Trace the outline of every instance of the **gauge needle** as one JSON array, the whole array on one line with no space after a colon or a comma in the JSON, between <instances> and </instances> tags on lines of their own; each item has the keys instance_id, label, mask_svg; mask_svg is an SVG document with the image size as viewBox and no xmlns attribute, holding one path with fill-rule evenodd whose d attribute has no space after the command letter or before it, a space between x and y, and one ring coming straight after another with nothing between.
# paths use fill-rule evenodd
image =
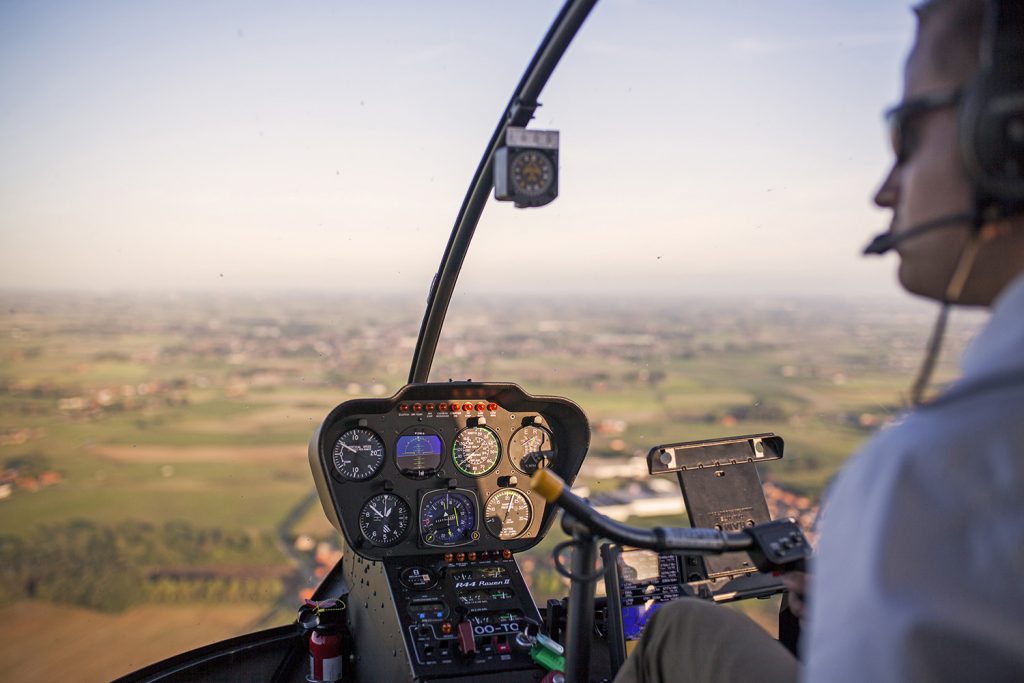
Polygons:
<instances>
[{"instance_id":1,"label":"gauge needle","mask_svg":"<svg viewBox=\"0 0 1024 683\"><path fill-rule=\"evenodd\" d=\"M355 453L357 452L355 448L346 444L342 441L340 441L339 444L343 449L347 449Z\"/></svg>"},{"instance_id":2,"label":"gauge needle","mask_svg":"<svg viewBox=\"0 0 1024 683\"><path fill-rule=\"evenodd\" d=\"M380 517L382 518L386 516L387 515L382 515L380 511L372 504L368 506L370 507L369 508Z\"/></svg>"}]
</instances>

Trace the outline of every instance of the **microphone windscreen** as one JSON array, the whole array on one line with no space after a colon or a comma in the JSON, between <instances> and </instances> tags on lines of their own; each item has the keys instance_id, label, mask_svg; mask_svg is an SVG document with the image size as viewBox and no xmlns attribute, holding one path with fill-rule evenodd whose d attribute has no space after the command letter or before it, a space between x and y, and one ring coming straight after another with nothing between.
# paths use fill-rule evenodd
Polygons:
<instances>
[{"instance_id":1,"label":"microphone windscreen","mask_svg":"<svg viewBox=\"0 0 1024 683\"><path fill-rule=\"evenodd\" d=\"M880 255L885 253L892 249L899 240L894 239L891 233L887 232L875 236L869 244L864 249L862 255Z\"/></svg>"}]
</instances>

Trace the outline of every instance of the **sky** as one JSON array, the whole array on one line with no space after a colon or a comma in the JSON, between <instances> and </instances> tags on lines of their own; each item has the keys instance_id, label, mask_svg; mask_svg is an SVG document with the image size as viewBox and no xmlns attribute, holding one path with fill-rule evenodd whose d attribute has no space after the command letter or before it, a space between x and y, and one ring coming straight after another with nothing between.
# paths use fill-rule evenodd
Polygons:
<instances>
[{"instance_id":1,"label":"sky","mask_svg":"<svg viewBox=\"0 0 1024 683\"><path fill-rule=\"evenodd\" d=\"M550 0L393 2L38 2L2 0L0 15L0 289L114 291L302 291L406 293L425 297L472 174L514 86L561 4ZM599 2L551 79L532 127L560 130L560 197L547 207L522 210L493 201L487 206L461 277L459 291L504 297L591 292L693 297L712 294L790 297L804 295L898 298L894 257L866 260L858 251L889 219L869 201L890 160L879 112L899 97L901 64L915 28L909 4L896 2L605 0Z\"/></svg>"}]
</instances>

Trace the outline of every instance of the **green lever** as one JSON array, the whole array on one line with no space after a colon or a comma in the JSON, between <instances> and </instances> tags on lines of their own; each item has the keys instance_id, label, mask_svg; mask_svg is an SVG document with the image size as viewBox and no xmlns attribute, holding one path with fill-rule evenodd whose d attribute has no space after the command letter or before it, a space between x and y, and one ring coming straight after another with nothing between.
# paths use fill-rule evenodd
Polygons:
<instances>
[{"instance_id":1,"label":"green lever","mask_svg":"<svg viewBox=\"0 0 1024 683\"><path fill-rule=\"evenodd\" d=\"M565 672L565 665L564 649L560 644L548 637L542 634L538 634L535 642L530 651L531 659L538 665L550 671Z\"/></svg>"}]
</instances>

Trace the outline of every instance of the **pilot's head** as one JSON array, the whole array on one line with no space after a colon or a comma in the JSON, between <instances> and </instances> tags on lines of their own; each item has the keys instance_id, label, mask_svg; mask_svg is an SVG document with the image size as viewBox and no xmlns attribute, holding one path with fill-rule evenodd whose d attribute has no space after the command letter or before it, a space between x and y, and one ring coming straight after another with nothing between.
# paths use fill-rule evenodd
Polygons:
<instances>
[{"instance_id":1,"label":"pilot's head","mask_svg":"<svg viewBox=\"0 0 1024 683\"><path fill-rule=\"evenodd\" d=\"M932 0L917 7L918 27L916 39L905 65L903 97L899 108L902 144L892 168L874 198L878 206L893 209L891 230L896 233L948 215L971 212L973 192L958 145L958 112L961 100L954 95L978 72L980 43L985 16L984 0ZM907 291L934 299L942 299L971 233L967 220L962 225L923 233L898 245L901 261L898 278ZM1024 218L1021 214L988 225L980 232L982 242L958 302L973 305L988 305L1014 276L1024 270Z\"/></svg>"}]
</instances>

